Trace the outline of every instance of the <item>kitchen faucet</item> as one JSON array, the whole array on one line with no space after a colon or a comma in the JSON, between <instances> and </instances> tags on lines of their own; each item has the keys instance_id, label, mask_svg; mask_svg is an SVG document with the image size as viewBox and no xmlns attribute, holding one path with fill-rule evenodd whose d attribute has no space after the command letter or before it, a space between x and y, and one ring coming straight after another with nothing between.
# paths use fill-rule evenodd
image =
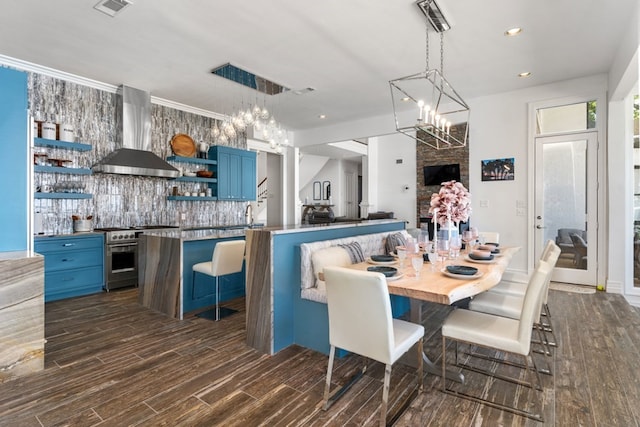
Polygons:
<instances>
[{"instance_id":1,"label":"kitchen faucet","mask_svg":"<svg viewBox=\"0 0 640 427\"><path fill-rule=\"evenodd\" d=\"M245 223L249 225L249 227L253 227L253 220L254 222L253 214L253 210L251 202L249 202L245 210Z\"/></svg>"}]
</instances>

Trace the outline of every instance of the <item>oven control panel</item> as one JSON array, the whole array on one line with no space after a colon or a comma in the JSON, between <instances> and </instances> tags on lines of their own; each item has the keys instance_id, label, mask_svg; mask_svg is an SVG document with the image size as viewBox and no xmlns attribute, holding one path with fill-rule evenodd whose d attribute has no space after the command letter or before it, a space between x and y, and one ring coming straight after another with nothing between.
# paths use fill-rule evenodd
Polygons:
<instances>
[{"instance_id":1,"label":"oven control panel","mask_svg":"<svg viewBox=\"0 0 640 427\"><path fill-rule=\"evenodd\" d=\"M132 241L136 241L136 233L132 230L123 230L121 231L112 231L107 234L107 243L112 243Z\"/></svg>"}]
</instances>

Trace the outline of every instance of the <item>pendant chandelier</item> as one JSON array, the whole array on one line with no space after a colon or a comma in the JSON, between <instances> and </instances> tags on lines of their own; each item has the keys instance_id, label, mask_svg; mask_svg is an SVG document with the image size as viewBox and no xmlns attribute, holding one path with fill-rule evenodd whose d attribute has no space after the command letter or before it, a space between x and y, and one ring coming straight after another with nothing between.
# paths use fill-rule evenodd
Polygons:
<instances>
[{"instance_id":1,"label":"pendant chandelier","mask_svg":"<svg viewBox=\"0 0 640 427\"><path fill-rule=\"evenodd\" d=\"M261 108L256 97L255 105L244 108L244 101L239 109L224 119L219 125L217 120L211 130L212 137L215 144L226 145L230 140L247 136L247 131L252 131L251 137L268 142L270 146L276 153L280 154L284 153L284 148L291 145L288 138L288 131L275 119L274 114L266 108L266 97ZM227 63L212 70L212 74L226 79L260 93L271 96L280 94L289 91L290 89L251 72L240 68L229 63Z\"/></svg>"},{"instance_id":2,"label":"pendant chandelier","mask_svg":"<svg viewBox=\"0 0 640 427\"><path fill-rule=\"evenodd\" d=\"M439 6L432 0L421 0L418 5L427 18L426 32L426 68L423 72L389 81L390 85L396 129L400 132L435 149L441 149L460 148L466 145L468 138L469 107L448 82L443 75L444 56L444 32L450 28ZM429 24L440 36L440 69L429 69Z\"/></svg>"}]
</instances>

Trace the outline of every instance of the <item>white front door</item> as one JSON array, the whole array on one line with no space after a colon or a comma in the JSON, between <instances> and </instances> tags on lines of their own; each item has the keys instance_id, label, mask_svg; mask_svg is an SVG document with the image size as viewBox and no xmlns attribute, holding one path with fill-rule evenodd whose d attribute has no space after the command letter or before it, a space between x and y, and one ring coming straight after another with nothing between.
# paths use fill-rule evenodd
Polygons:
<instances>
[{"instance_id":1,"label":"white front door","mask_svg":"<svg viewBox=\"0 0 640 427\"><path fill-rule=\"evenodd\" d=\"M561 248L561 254L551 280L562 282L595 286L597 282L597 184L597 133L594 131L541 137L535 138L535 255L538 259L546 242L550 239L556 241Z\"/></svg>"}]
</instances>

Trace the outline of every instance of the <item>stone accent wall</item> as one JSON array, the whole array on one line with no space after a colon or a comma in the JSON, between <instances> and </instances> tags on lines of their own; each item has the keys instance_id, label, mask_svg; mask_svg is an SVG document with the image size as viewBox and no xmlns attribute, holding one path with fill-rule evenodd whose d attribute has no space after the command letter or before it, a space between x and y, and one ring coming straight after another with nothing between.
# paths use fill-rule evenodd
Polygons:
<instances>
[{"instance_id":1,"label":"stone accent wall","mask_svg":"<svg viewBox=\"0 0 640 427\"><path fill-rule=\"evenodd\" d=\"M80 181L84 186L84 192L92 194L93 199L35 199L34 208L43 213L43 226L46 234L65 234L73 232L71 215L93 215L93 227L123 227L145 225L167 225L200 226L232 225L244 223L245 202L221 201L172 201L166 200L174 185L181 191L205 191L206 184L180 182L159 178L107 174L75 175L44 173L34 173L34 186L50 185L67 181ZM75 166L89 168L121 145L115 141L115 120L116 94L31 72L28 81L29 108L32 115L37 119L60 123L64 121L74 125L76 132L76 141L93 145L92 150L85 152L48 148L48 155L53 158L73 160ZM187 133L198 143L203 141L212 144L211 132L215 119L158 105L151 104L151 150L162 158L172 155L170 144L171 138L177 133ZM231 146L246 149L246 136L242 135L227 144ZM197 167L186 163L175 164L181 168Z\"/></svg>"},{"instance_id":2,"label":"stone accent wall","mask_svg":"<svg viewBox=\"0 0 640 427\"><path fill-rule=\"evenodd\" d=\"M440 190L440 185L424 186L424 178L423 167L437 165L459 163L460 167L461 181L465 187L471 191L469 187L469 142L465 147L448 149L437 150L423 143L418 143L416 150L416 173L417 221L419 225L421 217L427 217L432 194ZM464 130L464 126L457 126L453 125L451 129L451 134L460 133ZM421 138L428 138L428 136L421 136ZM459 139L463 136L456 135Z\"/></svg>"}]
</instances>

